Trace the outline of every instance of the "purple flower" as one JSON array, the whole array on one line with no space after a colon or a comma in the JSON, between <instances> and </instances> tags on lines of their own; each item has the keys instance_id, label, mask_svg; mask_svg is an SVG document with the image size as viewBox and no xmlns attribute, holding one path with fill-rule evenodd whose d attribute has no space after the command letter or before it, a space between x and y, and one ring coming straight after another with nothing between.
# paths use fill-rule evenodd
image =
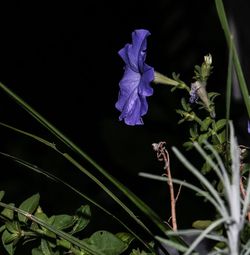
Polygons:
<instances>
[{"instance_id":1,"label":"purple flower","mask_svg":"<svg viewBox=\"0 0 250 255\"><path fill-rule=\"evenodd\" d=\"M198 96L197 91L198 89L195 83L192 83L191 85L190 96L189 101L191 104L196 103L197 103L199 97Z\"/></svg>"},{"instance_id":2,"label":"purple flower","mask_svg":"<svg viewBox=\"0 0 250 255\"><path fill-rule=\"evenodd\" d=\"M250 135L250 119L248 122L248 132Z\"/></svg>"},{"instance_id":3,"label":"purple flower","mask_svg":"<svg viewBox=\"0 0 250 255\"><path fill-rule=\"evenodd\" d=\"M118 100L115 105L116 107L121 113L118 120L124 120L127 125L142 125L143 121L141 117L147 113L148 109L148 104L146 98L147 96L151 96L153 94L153 90L150 85L150 83L154 78L154 69L145 63L147 43L146 39L150 34L150 32L146 30L141 29L139 30L135 30L132 34L132 44L126 44L118 53L125 63L125 67L124 74L119 84L120 89L119 93Z\"/></svg>"}]
</instances>

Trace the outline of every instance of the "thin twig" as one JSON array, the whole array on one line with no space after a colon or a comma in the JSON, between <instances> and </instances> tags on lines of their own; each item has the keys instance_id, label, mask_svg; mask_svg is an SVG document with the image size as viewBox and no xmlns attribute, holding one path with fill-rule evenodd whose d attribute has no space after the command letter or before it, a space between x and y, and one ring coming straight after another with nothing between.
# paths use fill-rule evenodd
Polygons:
<instances>
[{"instance_id":1,"label":"thin twig","mask_svg":"<svg viewBox=\"0 0 250 255\"><path fill-rule=\"evenodd\" d=\"M153 148L157 153L157 159L160 161L164 161L165 165L164 166L165 171L166 169L166 174L168 178L168 183L170 191L171 207L171 213L172 227L174 231L177 231L176 209L175 204L176 206L176 199L175 199L173 183L171 174L170 165L170 161L169 154L165 147L165 142L159 142L158 144L156 143L152 144Z\"/></svg>"},{"instance_id":2,"label":"thin twig","mask_svg":"<svg viewBox=\"0 0 250 255\"><path fill-rule=\"evenodd\" d=\"M181 192L182 187L182 183L179 187L177 194L175 198L175 203L176 203L178 199Z\"/></svg>"}]
</instances>

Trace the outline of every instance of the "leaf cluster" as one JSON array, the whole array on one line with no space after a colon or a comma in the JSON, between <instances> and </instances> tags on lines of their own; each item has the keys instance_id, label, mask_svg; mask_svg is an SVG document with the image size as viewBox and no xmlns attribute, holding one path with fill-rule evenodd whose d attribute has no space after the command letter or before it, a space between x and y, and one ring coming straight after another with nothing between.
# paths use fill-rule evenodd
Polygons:
<instances>
[{"instance_id":1,"label":"leaf cluster","mask_svg":"<svg viewBox=\"0 0 250 255\"><path fill-rule=\"evenodd\" d=\"M63 214L48 216L39 205L40 197L39 193L36 193L21 203L19 207L15 207L14 203L10 203L6 204L0 201L0 206L4 208L0 214L1 225L0 230L3 247L9 255L13 255L20 244L24 245L32 242L33 246L31 253L33 255L58 255L67 253L79 255L105 255L118 255L124 252L128 248L130 243L134 240L134 237L130 234L122 232L115 234L102 230L95 232L91 236L87 236L82 239L78 238L80 233L84 235L84 231L90 222L91 216L91 211L89 205L83 205L75 211L74 215ZM0 195L0 200L2 200L5 192L1 190Z\"/></svg>"}]
</instances>

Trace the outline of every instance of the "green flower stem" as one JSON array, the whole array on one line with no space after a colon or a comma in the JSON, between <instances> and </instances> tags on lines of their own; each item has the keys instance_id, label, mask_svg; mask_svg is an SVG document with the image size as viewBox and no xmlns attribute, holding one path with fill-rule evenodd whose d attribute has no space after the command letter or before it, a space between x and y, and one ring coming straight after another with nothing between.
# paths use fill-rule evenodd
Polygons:
<instances>
[{"instance_id":1,"label":"green flower stem","mask_svg":"<svg viewBox=\"0 0 250 255\"><path fill-rule=\"evenodd\" d=\"M186 89L189 93L190 89L185 83L181 81L177 81L166 76L156 71L154 73L154 78L153 82L157 84L161 84L168 85L176 86L181 89Z\"/></svg>"},{"instance_id":2,"label":"green flower stem","mask_svg":"<svg viewBox=\"0 0 250 255\"><path fill-rule=\"evenodd\" d=\"M225 34L226 39L229 49L232 47L233 60L241 91L245 105L247 110L248 116L250 119L250 99L248 90L241 66L239 58L234 41L232 39L232 35L230 31L224 7L223 2L222 0L215 0L215 3L218 15L223 29Z\"/></svg>"},{"instance_id":3,"label":"green flower stem","mask_svg":"<svg viewBox=\"0 0 250 255\"><path fill-rule=\"evenodd\" d=\"M176 81L172 79L171 79L164 75L160 73L155 71L154 74L154 82L157 83L176 86L180 83Z\"/></svg>"}]
</instances>

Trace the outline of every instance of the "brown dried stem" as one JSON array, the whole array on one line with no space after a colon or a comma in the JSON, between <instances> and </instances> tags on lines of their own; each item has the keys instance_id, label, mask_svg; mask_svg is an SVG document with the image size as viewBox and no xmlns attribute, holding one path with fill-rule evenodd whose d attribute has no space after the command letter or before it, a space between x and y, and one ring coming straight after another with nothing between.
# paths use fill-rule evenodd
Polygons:
<instances>
[{"instance_id":1,"label":"brown dried stem","mask_svg":"<svg viewBox=\"0 0 250 255\"><path fill-rule=\"evenodd\" d=\"M172 227L174 231L177 231L176 209L176 199L175 197L173 184L170 167L170 161L169 154L165 147L165 142L160 142L157 144L158 143L151 144L153 145L153 149L157 152L157 159L160 161L164 161L164 169L166 170L166 174L168 178L168 183L170 192L171 208L171 213Z\"/></svg>"}]
</instances>

